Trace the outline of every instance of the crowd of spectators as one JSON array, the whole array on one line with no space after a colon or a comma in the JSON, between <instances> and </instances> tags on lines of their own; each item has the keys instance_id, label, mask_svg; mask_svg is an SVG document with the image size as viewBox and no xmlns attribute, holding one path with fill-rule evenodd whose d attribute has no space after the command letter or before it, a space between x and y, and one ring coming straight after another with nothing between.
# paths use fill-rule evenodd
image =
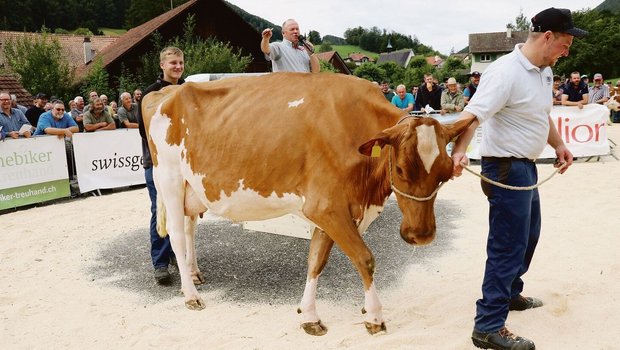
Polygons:
<instances>
[{"instance_id":1,"label":"crowd of spectators","mask_svg":"<svg viewBox=\"0 0 620 350\"><path fill-rule=\"evenodd\" d=\"M49 127L49 114L48 120L41 124L41 117L46 113L50 112L59 101L62 105L63 111L62 117L68 117L75 123L78 129L74 132L93 132L99 130L109 130L119 128L137 128L137 103L141 100L142 93L140 89L136 89L133 93L123 92L119 102L113 101L109 102L107 95L99 95L95 90L89 93L89 103L85 104L83 96L77 96L66 104L55 97L50 97L44 93L34 94L33 105L29 108L18 104L16 95L8 92L0 92L1 99L0 104L0 136L3 140L6 137L14 138L48 134L45 127ZM30 130L25 130L28 129L22 125L28 125ZM71 135L64 135L70 138Z\"/></svg>"},{"instance_id":2,"label":"crowd of spectators","mask_svg":"<svg viewBox=\"0 0 620 350\"><path fill-rule=\"evenodd\" d=\"M453 76L440 84L430 73L424 75L424 82L413 87L410 93L405 93L406 85L398 84L395 90L391 90L389 81L382 81L379 86L386 99L399 108L405 111L423 111L427 113L438 113L443 114L460 112L474 95L480 82L481 72L474 71L469 75L470 81L463 85L459 84ZM561 76L554 76L551 97L553 105L564 106L574 106L582 109L585 104L606 104L610 99L615 97L620 103L620 79L614 84L610 81L604 82L602 74L597 73L592 76L592 84L587 74L581 75L577 70L562 82ZM611 111L610 118L613 123L620 123L620 112Z\"/></svg>"}]
</instances>

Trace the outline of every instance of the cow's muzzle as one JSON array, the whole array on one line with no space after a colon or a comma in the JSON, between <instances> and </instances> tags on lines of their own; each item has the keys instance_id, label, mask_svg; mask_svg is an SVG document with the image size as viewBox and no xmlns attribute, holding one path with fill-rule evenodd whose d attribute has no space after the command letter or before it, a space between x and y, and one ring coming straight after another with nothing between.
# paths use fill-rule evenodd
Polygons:
<instances>
[{"instance_id":1,"label":"cow's muzzle","mask_svg":"<svg viewBox=\"0 0 620 350\"><path fill-rule=\"evenodd\" d=\"M436 231L434 227L432 228L426 228L424 229L420 228L416 229L411 227L404 227L404 225L401 225L400 234L403 239L408 243L414 245L425 245L431 243L434 239Z\"/></svg>"}]
</instances>

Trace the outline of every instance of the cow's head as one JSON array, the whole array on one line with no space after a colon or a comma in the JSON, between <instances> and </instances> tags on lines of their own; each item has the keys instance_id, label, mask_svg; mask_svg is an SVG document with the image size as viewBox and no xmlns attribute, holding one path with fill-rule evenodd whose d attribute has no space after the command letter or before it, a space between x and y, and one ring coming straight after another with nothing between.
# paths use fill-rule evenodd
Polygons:
<instances>
[{"instance_id":1,"label":"cow's head","mask_svg":"<svg viewBox=\"0 0 620 350\"><path fill-rule=\"evenodd\" d=\"M451 140L463 132L472 122L473 118L460 121L451 125L443 125L432 118L409 118L400 124L383 131L358 148L361 154L371 156L373 146L378 146L382 148L386 145L390 145L380 153L386 170L385 176L398 191L395 191L398 203L403 215L400 231L402 238L410 244L428 244L434 239L436 229L434 212L433 208L435 196L427 199L441 183L447 181L452 177L453 165L451 158L447 153L446 146Z\"/></svg>"},{"instance_id":2,"label":"cow's head","mask_svg":"<svg viewBox=\"0 0 620 350\"><path fill-rule=\"evenodd\" d=\"M620 95L617 95L613 97L609 99L609 100L606 104L609 109L613 111L619 111L620 109Z\"/></svg>"}]
</instances>

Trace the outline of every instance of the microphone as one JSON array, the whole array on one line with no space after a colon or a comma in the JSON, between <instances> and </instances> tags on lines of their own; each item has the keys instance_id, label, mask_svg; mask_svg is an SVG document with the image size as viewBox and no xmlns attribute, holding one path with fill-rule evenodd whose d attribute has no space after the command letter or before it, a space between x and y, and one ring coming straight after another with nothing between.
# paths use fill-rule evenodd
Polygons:
<instances>
[{"instance_id":1,"label":"microphone","mask_svg":"<svg viewBox=\"0 0 620 350\"><path fill-rule=\"evenodd\" d=\"M314 53L314 48L309 45L306 41L306 39L303 35L299 35L298 38L298 42L301 44L312 54Z\"/></svg>"}]
</instances>

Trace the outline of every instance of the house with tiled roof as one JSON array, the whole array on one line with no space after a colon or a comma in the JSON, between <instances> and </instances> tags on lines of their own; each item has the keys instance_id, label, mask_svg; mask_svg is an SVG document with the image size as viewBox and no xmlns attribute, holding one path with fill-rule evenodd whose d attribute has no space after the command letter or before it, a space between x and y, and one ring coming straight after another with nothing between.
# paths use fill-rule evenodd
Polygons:
<instances>
[{"instance_id":1,"label":"house with tiled roof","mask_svg":"<svg viewBox=\"0 0 620 350\"><path fill-rule=\"evenodd\" d=\"M4 53L4 49L9 42L13 42L25 38L32 38L30 39L40 38L44 35L48 36L59 43L66 58L71 67L76 68L86 63L91 61L94 56L101 52L104 48L113 43L120 37L116 36L89 36L66 34L57 34L49 33L45 34L39 33L20 32L8 31L0 31L0 67L6 67L6 58Z\"/></svg>"},{"instance_id":2,"label":"house with tiled roof","mask_svg":"<svg viewBox=\"0 0 620 350\"><path fill-rule=\"evenodd\" d=\"M9 75L0 75L0 92L7 92L16 95L17 103L24 106L29 107L33 105L33 97L19 82L15 76Z\"/></svg>"},{"instance_id":3,"label":"house with tiled roof","mask_svg":"<svg viewBox=\"0 0 620 350\"><path fill-rule=\"evenodd\" d=\"M514 49L515 45L526 41L528 35L528 31L513 31L509 28L504 32L474 33L469 35L469 48L472 62L470 72L477 71L482 72L493 62L502 56L509 53Z\"/></svg>"},{"instance_id":4,"label":"house with tiled roof","mask_svg":"<svg viewBox=\"0 0 620 350\"><path fill-rule=\"evenodd\" d=\"M320 61L324 61L329 63L340 73L349 75L352 74L349 68L345 62L337 51L330 51L326 52L316 53L317 57Z\"/></svg>"},{"instance_id":5,"label":"house with tiled roof","mask_svg":"<svg viewBox=\"0 0 620 350\"><path fill-rule=\"evenodd\" d=\"M378 64L386 62L395 62L400 65L406 68L409 64L410 60L414 57L414 52L410 49L403 49L395 51L382 53L381 52L376 62Z\"/></svg>"},{"instance_id":6,"label":"house with tiled roof","mask_svg":"<svg viewBox=\"0 0 620 350\"><path fill-rule=\"evenodd\" d=\"M349 53L349 55L345 58L344 59L345 62L351 62L355 63L356 66L359 66L364 63L369 62L374 62L375 60L371 57L368 56L362 53Z\"/></svg>"},{"instance_id":7,"label":"house with tiled roof","mask_svg":"<svg viewBox=\"0 0 620 350\"><path fill-rule=\"evenodd\" d=\"M425 57L427 63L432 66L436 68L440 68L443 66L444 60L439 56L428 56L430 57Z\"/></svg>"},{"instance_id":8,"label":"house with tiled roof","mask_svg":"<svg viewBox=\"0 0 620 350\"><path fill-rule=\"evenodd\" d=\"M194 14L195 21L194 34L203 38L215 37L218 41L229 42L231 46L241 49L242 55L252 55L252 60L246 72L264 72L269 70L269 64L260 50L261 35L249 24L222 0L191 0L137 27L131 29L97 55L110 75L117 76L121 74L121 67L131 68L141 66L140 57L152 50L151 34L156 31L160 33L164 41L181 35L183 26L188 16ZM80 77L85 77L95 63L91 62L78 67L76 74Z\"/></svg>"}]
</instances>

